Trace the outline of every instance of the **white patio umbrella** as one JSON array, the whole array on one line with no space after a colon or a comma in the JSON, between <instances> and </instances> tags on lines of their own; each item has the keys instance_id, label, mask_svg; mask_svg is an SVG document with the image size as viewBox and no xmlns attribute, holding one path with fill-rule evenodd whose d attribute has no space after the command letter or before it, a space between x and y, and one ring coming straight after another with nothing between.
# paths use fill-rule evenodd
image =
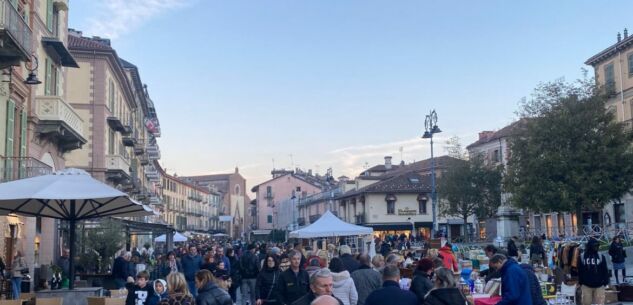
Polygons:
<instances>
[{"instance_id":1,"label":"white patio umbrella","mask_svg":"<svg viewBox=\"0 0 633 305\"><path fill-rule=\"evenodd\" d=\"M215 237L227 237L230 235L223 233L217 233L212 235Z\"/></svg>"},{"instance_id":2,"label":"white patio umbrella","mask_svg":"<svg viewBox=\"0 0 633 305\"><path fill-rule=\"evenodd\" d=\"M184 242L188 240L188 238L180 233L176 232L173 235L173 241L176 242ZM166 242L166 234L164 234L159 236L154 239L155 242Z\"/></svg>"},{"instance_id":3,"label":"white patio umbrella","mask_svg":"<svg viewBox=\"0 0 633 305\"><path fill-rule=\"evenodd\" d=\"M17 180L0 184L0 215L16 214L27 216L52 218L69 221L70 232L69 236L70 254L69 268L70 282L69 288L74 289L74 280L75 230L76 221L112 216L123 216L130 217L156 215L152 209L131 199L128 195L93 178L86 172L79 169L69 168L49 175Z\"/></svg>"}]
</instances>

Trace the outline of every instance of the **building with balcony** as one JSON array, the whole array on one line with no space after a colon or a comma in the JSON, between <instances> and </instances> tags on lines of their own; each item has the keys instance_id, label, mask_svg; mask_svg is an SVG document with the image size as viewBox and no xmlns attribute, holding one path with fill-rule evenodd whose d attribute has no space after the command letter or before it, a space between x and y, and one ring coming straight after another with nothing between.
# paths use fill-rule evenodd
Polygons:
<instances>
[{"instance_id":1,"label":"building with balcony","mask_svg":"<svg viewBox=\"0 0 633 305\"><path fill-rule=\"evenodd\" d=\"M593 67L596 82L606 90L609 95L607 103L607 111L612 111L617 121L624 123L628 130L633 130L633 35L629 35L628 30L624 28L623 35L618 33L613 44L586 60L585 64ZM606 225L616 224L622 227L628 222L633 222L633 197L629 194L617 201L607 204L601 212L596 212L588 216L583 214L583 223L587 223L590 216L592 224L600 223Z\"/></svg>"},{"instance_id":2,"label":"building with balcony","mask_svg":"<svg viewBox=\"0 0 633 305\"><path fill-rule=\"evenodd\" d=\"M185 181L197 186L213 190L220 194L220 200L221 204L217 207L218 219L220 223L218 230L224 232L237 239L241 238L247 234L248 229L245 225L245 216L250 202L246 194L246 179L239 173L239 169L236 167L233 173L211 175L191 176L186 176L180 177Z\"/></svg>"}]
</instances>

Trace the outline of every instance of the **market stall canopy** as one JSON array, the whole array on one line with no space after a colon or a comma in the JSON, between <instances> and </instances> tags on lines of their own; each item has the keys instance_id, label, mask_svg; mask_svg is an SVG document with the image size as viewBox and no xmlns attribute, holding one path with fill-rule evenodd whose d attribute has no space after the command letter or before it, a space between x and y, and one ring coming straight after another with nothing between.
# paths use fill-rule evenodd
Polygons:
<instances>
[{"instance_id":1,"label":"market stall canopy","mask_svg":"<svg viewBox=\"0 0 633 305\"><path fill-rule=\"evenodd\" d=\"M373 229L368 227L360 226L348 223L340 219L329 211L326 211L319 219L310 225L304 228L290 232L289 237L292 238L310 238L331 237L342 236L365 235L373 234Z\"/></svg>"},{"instance_id":2,"label":"market stall canopy","mask_svg":"<svg viewBox=\"0 0 633 305\"><path fill-rule=\"evenodd\" d=\"M0 184L0 215L17 215L46 217L69 221L69 235L70 257L75 258L76 221L112 216L130 217L155 215L154 211L149 207L133 200L126 194L95 179L84 170L69 168L52 174L17 180ZM69 264L70 278L74 280L74 259L70 259ZM74 289L74 281L70 280L69 289Z\"/></svg>"},{"instance_id":3,"label":"market stall canopy","mask_svg":"<svg viewBox=\"0 0 633 305\"><path fill-rule=\"evenodd\" d=\"M184 242L188 240L188 238L180 233L176 232L173 235L173 241L176 242ZM166 242L166 234L164 234L159 236L154 239L155 242Z\"/></svg>"},{"instance_id":4,"label":"market stall canopy","mask_svg":"<svg viewBox=\"0 0 633 305\"><path fill-rule=\"evenodd\" d=\"M227 237L230 235L223 233L217 233L212 235L215 237Z\"/></svg>"}]
</instances>

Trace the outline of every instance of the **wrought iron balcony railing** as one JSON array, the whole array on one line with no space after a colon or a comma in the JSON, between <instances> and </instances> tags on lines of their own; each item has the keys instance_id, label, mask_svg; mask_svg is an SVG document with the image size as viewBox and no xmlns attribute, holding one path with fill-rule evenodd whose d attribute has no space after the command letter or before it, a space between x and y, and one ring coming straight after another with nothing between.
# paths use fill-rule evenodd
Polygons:
<instances>
[{"instance_id":1,"label":"wrought iron balcony railing","mask_svg":"<svg viewBox=\"0 0 633 305\"><path fill-rule=\"evenodd\" d=\"M49 166L38 160L31 157L4 157L0 156L0 165L1 169L0 182L6 182L21 179L51 174L54 170Z\"/></svg>"}]
</instances>

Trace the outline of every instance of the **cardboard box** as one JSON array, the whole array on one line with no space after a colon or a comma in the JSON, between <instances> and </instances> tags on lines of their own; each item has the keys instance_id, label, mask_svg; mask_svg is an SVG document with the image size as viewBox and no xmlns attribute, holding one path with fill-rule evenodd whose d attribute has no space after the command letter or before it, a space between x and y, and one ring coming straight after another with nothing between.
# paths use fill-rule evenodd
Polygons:
<instances>
[{"instance_id":1,"label":"cardboard box","mask_svg":"<svg viewBox=\"0 0 633 305\"><path fill-rule=\"evenodd\" d=\"M609 304L618 302L618 291L612 290L605 290L605 304Z\"/></svg>"}]
</instances>

